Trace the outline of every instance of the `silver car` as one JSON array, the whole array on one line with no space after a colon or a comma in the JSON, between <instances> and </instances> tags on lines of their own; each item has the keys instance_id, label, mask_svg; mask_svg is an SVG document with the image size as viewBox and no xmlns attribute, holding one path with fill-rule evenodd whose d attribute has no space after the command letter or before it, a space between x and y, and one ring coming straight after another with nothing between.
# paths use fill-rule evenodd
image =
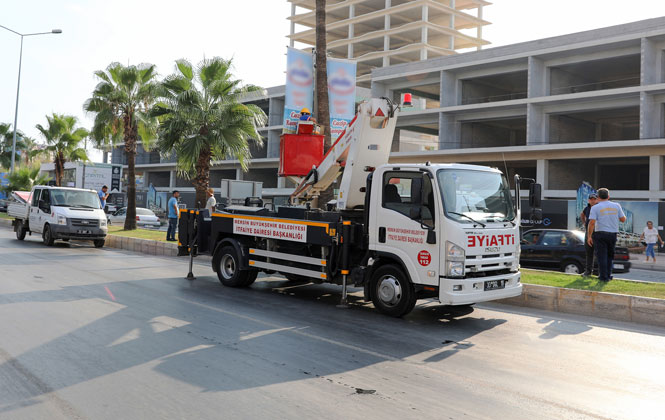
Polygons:
<instances>
[{"instance_id":1,"label":"silver car","mask_svg":"<svg viewBox=\"0 0 665 420\"><path fill-rule=\"evenodd\" d=\"M161 224L160 220L151 209L140 208L136 207L136 220L137 226L155 228L159 228ZM123 225L125 221L127 208L123 207L112 213L108 214L108 225Z\"/></svg>"}]
</instances>

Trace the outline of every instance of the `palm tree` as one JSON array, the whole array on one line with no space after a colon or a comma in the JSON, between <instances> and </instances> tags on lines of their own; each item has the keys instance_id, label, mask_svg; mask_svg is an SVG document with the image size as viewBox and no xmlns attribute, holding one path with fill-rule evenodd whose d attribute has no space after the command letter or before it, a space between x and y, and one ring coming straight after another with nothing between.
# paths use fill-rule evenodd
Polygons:
<instances>
[{"instance_id":1,"label":"palm tree","mask_svg":"<svg viewBox=\"0 0 665 420\"><path fill-rule=\"evenodd\" d=\"M77 120L75 116L55 114L46 117L49 126L45 129L41 124L37 124L36 127L46 139L47 144L46 151L53 154L55 170L56 185L61 186L62 179L64 175L65 163L68 161L89 161L88 157L84 148L79 147L81 143L89 134L87 129L80 127L76 128Z\"/></svg>"},{"instance_id":2,"label":"palm tree","mask_svg":"<svg viewBox=\"0 0 665 420\"><path fill-rule=\"evenodd\" d=\"M2 191L8 195L14 191L30 191L34 185L46 185L50 179L47 174L40 174L40 168L37 164L33 166L23 166L16 169L13 173L8 175L8 185L1 188Z\"/></svg>"},{"instance_id":3,"label":"palm tree","mask_svg":"<svg viewBox=\"0 0 665 420\"><path fill-rule=\"evenodd\" d=\"M111 63L105 71L96 71L95 75L100 81L93 92L91 97L84 104L85 111L96 113L91 135L98 148L108 147L118 141L122 140L127 158L128 171L127 196L127 209L124 230L136 230L136 187L135 158L138 142L141 141L144 148L148 150L155 137L157 123L156 119L149 116L148 112L154 102L159 86L158 82L154 80L157 74L155 66L151 64L130 65L124 66L119 63Z\"/></svg>"},{"instance_id":4,"label":"palm tree","mask_svg":"<svg viewBox=\"0 0 665 420\"><path fill-rule=\"evenodd\" d=\"M30 165L38 158L45 154L46 150L44 149L43 145L39 144L36 140L25 135L22 139L24 144L25 149L23 151L24 165Z\"/></svg>"},{"instance_id":5,"label":"palm tree","mask_svg":"<svg viewBox=\"0 0 665 420\"><path fill-rule=\"evenodd\" d=\"M240 97L249 92L259 90L257 86L242 86L240 81L234 78L231 72L231 61L216 57L212 59L203 59L195 70L189 62L183 59L176 61L176 73L169 76L162 82L162 100L153 109L152 115L160 118L158 147L163 154L175 153L179 175L191 179L196 191L196 205L200 208L205 207L206 197L206 190L209 186L211 160L237 158L243 170L247 170L251 156L248 140L252 139L261 145L262 141L257 128L265 124L267 119L265 114L258 106L240 103Z\"/></svg>"},{"instance_id":6,"label":"palm tree","mask_svg":"<svg viewBox=\"0 0 665 420\"><path fill-rule=\"evenodd\" d=\"M316 0L315 22L316 40L316 80L317 116L319 122L324 128L324 152L327 152L331 146L331 139L328 90L327 69L327 52L326 29L326 0ZM332 186L320 193L318 200L319 208L326 209L326 203L333 198L333 190Z\"/></svg>"},{"instance_id":7,"label":"palm tree","mask_svg":"<svg viewBox=\"0 0 665 420\"><path fill-rule=\"evenodd\" d=\"M0 167L10 168L11 164L13 137L13 130L11 130L11 124L0 123ZM23 134L21 131L17 131L17 135L15 159L16 162L20 161L20 153L25 147L23 140Z\"/></svg>"}]
</instances>

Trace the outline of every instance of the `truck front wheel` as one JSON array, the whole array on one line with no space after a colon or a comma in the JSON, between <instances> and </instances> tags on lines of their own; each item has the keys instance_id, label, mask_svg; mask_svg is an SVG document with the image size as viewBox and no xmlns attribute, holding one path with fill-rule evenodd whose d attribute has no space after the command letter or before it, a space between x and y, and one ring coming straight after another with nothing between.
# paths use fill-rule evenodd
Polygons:
<instances>
[{"instance_id":1,"label":"truck front wheel","mask_svg":"<svg viewBox=\"0 0 665 420\"><path fill-rule=\"evenodd\" d=\"M371 280L372 294L372 300L376 309L385 314L396 317L400 317L409 313L414 307L417 299L414 288L402 270L396 265L389 264L378 268L374 273Z\"/></svg>"},{"instance_id":2,"label":"truck front wheel","mask_svg":"<svg viewBox=\"0 0 665 420\"><path fill-rule=\"evenodd\" d=\"M22 221L18 221L15 229L16 237L19 240L24 240L27 232Z\"/></svg>"},{"instance_id":3,"label":"truck front wheel","mask_svg":"<svg viewBox=\"0 0 665 420\"><path fill-rule=\"evenodd\" d=\"M217 274L220 281L224 286L233 287L246 287L252 284L256 279L258 272L254 270L244 270L240 269L240 257L237 252L235 247L231 246L224 246L220 251L219 265L217 268Z\"/></svg>"},{"instance_id":4,"label":"truck front wheel","mask_svg":"<svg viewBox=\"0 0 665 420\"><path fill-rule=\"evenodd\" d=\"M54 243L54 238L49 225L47 225L49 224L45 225L44 230L42 235L43 239L43 243L47 246L52 246Z\"/></svg>"}]
</instances>

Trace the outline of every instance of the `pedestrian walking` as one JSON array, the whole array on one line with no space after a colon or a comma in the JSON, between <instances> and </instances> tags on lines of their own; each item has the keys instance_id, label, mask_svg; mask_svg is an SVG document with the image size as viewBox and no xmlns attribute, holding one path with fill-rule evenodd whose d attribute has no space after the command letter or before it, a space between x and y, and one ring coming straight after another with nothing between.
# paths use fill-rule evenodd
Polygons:
<instances>
[{"instance_id":1,"label":"pedestrian walking","mask_svg":"<svg viewBox=\"0 0 665 420\"><path fill-rule=\"evenodd\" d=\"M168 241L176 241L176 237L175 237L179 215L179 209L178 205L179 191L175 190L172 194L172 197L169 199L167 207L168 207L168 227L166 239Z\"/></svg>"},{"instance_id":2,"label":"pedestrian walking","mask_svg":"<svg viewBox=\"0 0 665 420\"><path fill-rule=\"evenodd\" d=\"M105 207L106 209L106 202L109 196L108 189L108 188L105 184L98 193L102 210L106 212Z\"/></svg>"},{"instance_id":3,"label":"pedestrian walking","mask_svg":"<svg viewBox=\"0 0 665 420\"><path fill-rule=\"evenodd\" d=\"M658 230L653 227L653 221L648 221L646 226L643 231L640 237L640 241L646 242L646 261L649 262L649 256L651 256L654 263L656 262L654 247L655 247L656 243L660 243L661 247L663 245L663 241L659 235Z\"/></svg>"},{"instance_id":4,"label":"pedestrian walking","mask_svg":"<svg viewBox=\"0 0 665 420\"><path fill-rule=\"evenodd\" d=\"M587 205L580 215L581 219L584 224L585 230L585 270L583 274L584 277L588 277L592 275L593 270L594 256L594 246L588 242L588 237L589 231L588 227L589 223L589 217L591 209L598 201L598 197L596 193L591 193L588 197L588 203Z\"/></svg>"},{"instance_id":5,"label":"pedestrian walking","mask_svg":"<svg viewBox=\"0 0 665 420\"><path fill-rule=\"evenodd\" d=\"M591 207L589 218L588 237L587 243L594 246L599 270L599 281L609 281L612 277L612 273L614 254L619 228L619 222L625 222L626 218L620 205L609 200L609 190L605 188L601 188L597 191L598 199L598 203Z\"/></svg>"},{"instance_id":6,"label":"pedestrian walking","mask_svg":"<svg viewBox=\"0 0 665 420\"><path fill-rule=\"evenodd\" d=\"M212 214L215 209L216 204L216 200L214 196L214 191L212 188L208 188L206 192L208 197L205 208L209 211L209 215L213 215Z\"/></svg>"}]
</instances>

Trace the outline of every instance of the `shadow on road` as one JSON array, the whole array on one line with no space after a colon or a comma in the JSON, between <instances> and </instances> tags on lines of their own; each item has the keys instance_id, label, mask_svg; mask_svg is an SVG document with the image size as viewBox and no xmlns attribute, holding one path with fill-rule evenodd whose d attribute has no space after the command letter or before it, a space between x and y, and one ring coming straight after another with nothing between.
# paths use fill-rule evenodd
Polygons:
<instances>
[{"instance_id":1,"label":"shadow on road","mask_svg":"<svg viewBox=\"0 0 665 420\"><path fill-rule=\"evenodd\" d=\"M325 285L297 284L272 279L257 282L249 289L225 289L209 276L190 282L178 277L71 286L53 290L0 294L0 305L45 302L67 304L72 314L55 311L50 321L57 322L59 318L85 325L0 364L0 377L20 388L20 392L0 392L0 412L7 412L34 403L45 394L144 364L155 364L154 369L173 379L194 385L205 391L233 391L343 373L379 363L403 360L427 352L424 363L441 362L473 346L474 336L504 323L505 319L485 319L466 314L456 314L448 307L421 305L403 319L390 318L379 314L356 295L350 295L350 310L338 310L339 288ZM47 312L55 307L39 307Z\"/></svg>"}]
</instances>

